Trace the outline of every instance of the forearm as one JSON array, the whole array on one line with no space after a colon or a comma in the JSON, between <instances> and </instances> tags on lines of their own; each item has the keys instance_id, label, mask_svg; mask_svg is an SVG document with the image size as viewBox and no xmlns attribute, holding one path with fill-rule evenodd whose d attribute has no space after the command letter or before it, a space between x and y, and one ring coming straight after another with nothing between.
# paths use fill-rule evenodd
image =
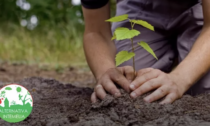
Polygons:
<instances>
[{"instance_id":1,"label":"forearm","mask_svg":"<svg viewBox=\"0 0 210 126\"><path fill-rule=\"evenodd\" d=\"M177 68L170 73L175 79L176 77L177 84L178 84L182 85L183 89L184 90L186 91L187 90L209 70L210 66L210 27L208 26L206 27L204 27L199 37L195 43L192 49L188 55L177 67Z\"/></svg>"},{"instance_id":2,"label":"forearm","mask_svg":"<svg viewBox=\"0 0 210 126\"><path fill-rule=\"evenodd\" d=\"M110 68L116 67L115 66L115 59L114 61L115 53L116 49L115 48L114 42L111 41L112 34L111 33L111 28L110 23L104 21L107 20L110 16L110 10L109 3L106 4L106 5L100 8L96 9L89 9L82 7L85 21L85 25L84 42L84 48L87 61L96 79L98 80L102 75L105 72Z\"/></svg>"},{"instance_id":3,"label":"forearm","mask_svg":"<svg viewBox=\"0 0 210 126\"><path fill-rule=\"evenodd\" d=\"M115 66L115 60L116 49L114 44L115 43L111 41L111 36L110 34L110 39L106 39L101 35L98 33L88 33L90 34L86 34L84 38L84 48L87 61L96 79L98 80L102 75L104 73L110 68L114 68Z\"/></svg>"}]
</instances>

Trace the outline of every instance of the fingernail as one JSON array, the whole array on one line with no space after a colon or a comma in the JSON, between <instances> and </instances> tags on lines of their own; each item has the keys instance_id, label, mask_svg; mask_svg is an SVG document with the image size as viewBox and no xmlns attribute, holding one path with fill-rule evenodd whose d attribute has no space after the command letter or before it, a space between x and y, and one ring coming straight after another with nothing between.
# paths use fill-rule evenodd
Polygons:
<instances>
[{"instance_id":1,"label":"fingernail","mask_svg":"<svg viewBox=\"0 0 210 126\"><path fill-rule=\"evenodd\" d=\"M135 92L132 92L131 95L132 98L136 98L137 96Z\"/></svg>"},{"instance_id":2,"label":"fingernail","mask_svg":"<svg viewBox=\"0 0 210 126\"><path fill-rule=\"evenodd\" d=\"M168 104L163 101L159 103L159 104L163 105Z\"/></svg>"},{"instance_id":3,"label":"fingernail","mask_svg":"<svg viewBox=\"0 0 210 126\"><path fill-rule=\"evenodd\" d=\"M133 90L135 90L135 86L132 84L131 83L130 88Z\"/></svg>"},{"instance_id":4,"label":"fingernail","mask_svg":"<svg viewBox=\"0 0 210 126\"><path fill-rule=\"evenodd\" d=\"M122 95L118 92L113 95L116 97L120 97Z\"/></svg>"},{"instance_id":5,"label":"fingernail","mask_svg":"<svg viewBox=\"0 0 210 126\"><path fill-rule=\"evenodd\" d=\"M150 102L150 98L149 97L145 97L147 98L144 98L145 103L146 102Z\"/></svg>"},{"instance_id":6,"label":"fingernail","mask_svg":"<svg viewBox=\"0 0 210 126\"><path fill-rule=\"evenodd\" d=\"M103 86L100 84L98 84L98 86L97 84L95 88L99 88Z\"/></svg>"},{"instance_id":7,"label":"fingernail","mask_svg":"<svg viewBox=\"0 0 210 126\"><path fill-rule=\"evenodd\" d=\"M96 103L98 101L96 100L92 100L92 103Z\"/></svg>"},{"instance_id":8,"label":"fingernail","mask_svg":"<svg viewBox=\"0 0 210 126\"><path fill-rule=\"evenodd\" d=\"M165 105L163 104L165 103L161 102L158 104Z\"/></svg>"}]
</instances>

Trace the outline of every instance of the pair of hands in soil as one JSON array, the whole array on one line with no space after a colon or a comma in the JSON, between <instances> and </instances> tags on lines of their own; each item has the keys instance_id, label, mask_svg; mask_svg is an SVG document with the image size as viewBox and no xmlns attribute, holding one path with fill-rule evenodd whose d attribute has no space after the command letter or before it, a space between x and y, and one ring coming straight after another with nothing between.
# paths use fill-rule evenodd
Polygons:
<instances>
[{"instance_id":1,"label":"pair of hands in soil","mask_svg":"<svg viewBox=\"0 0 210 126\"><path fill-rule=\"evenodd\" d=\"M184 93L184 92L180 86L181 85L176 84L176 82L172 76L157 69L149 68L142 69L136 72L136 76L134 75L134 71L132 67L130 66L125 66L123 67L119 67L110 69L105 73L102 76L98 81L93 93L91 96L91 100L93 103L97 101L97 99L103 99L106 97L106 93L110 93L116 97L120 97L122 95L121 94L119 90L115 84L117 84L129 93L130 93L131 98L135 99L141 95L150 91L154 91L151 94L144 98L144 101L149 103L158 100L162 98L165 98L159 103L162 104L168 104L174 102L175 100L181 98Z\"/></svg>"}]
</instances>

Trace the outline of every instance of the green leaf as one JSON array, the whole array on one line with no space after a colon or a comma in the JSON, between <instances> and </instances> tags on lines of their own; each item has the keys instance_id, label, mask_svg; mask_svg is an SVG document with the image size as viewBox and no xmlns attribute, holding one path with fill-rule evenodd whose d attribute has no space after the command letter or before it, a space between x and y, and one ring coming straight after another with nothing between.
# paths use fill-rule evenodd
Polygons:
<instances>
[{"instance_id":1,"label":"green leaf","mask_svg":"<svg viewBox=\"0 0 210 126\"><path fill-rule=\"evenodd\" d=\"M128 15L127 14L121 15L113 17L105 21L108 22L118 22L123 21L127 19L128 19Z\"/></svg>"},{"instance_id":2,"label":"green leaf","mask_svg":"<svg viewBox=\"0 0 210 126\"><path fill-rule=\"evenodd\" d=\"M154 31L154 27L152 25L145 21L141 20L132 20L130 21L136 24L142 25L142 26L147 28L153 31Z\"/></svg>"},{"instance_id":3,"label":"green leaf","mask_svg":"<svg viewBox=\"0 0 210 126\"><path fill-rule=\"evenodd\" d=\"M138 43L138 45L140 45L142 47L148 52L155 58L158 60L158 59L154 52L147 43L142 41L143 42Z\"/></svg>"},{"instance_id":4,"label":"green leaf","mask_svg":"<svg viewBox=\"0 0 210 126\"><path fill-rule=\"evenodd\" d=\"M131 39L132 38L139 35L140 33L140 32L134 29L132 30L127 29L129 28L119 27L115 30L116 40L117 40Z\"/></svg>"},{"instance_id":5,"label":"green leaf","mask_svg":"<svg viewBox=\"0 0 210 126\"><path fill-rule=\"evenodd\" d=\"M116 34L114 33L113 37L110 39L112 40L116 39Z\"/></svg>"},{"instance_id":6,"label":"green leaf","mask_svg":"<svg viewBox=\"0 0 210 126\"><path fill-rule=\"evenodd\" d=\"M28 95L31 95L29 94L31 93L27 92Z\"/></svg>"},{"instance_id":7,"label":"green leaf","mask_svg":"<svg viewBox=\"0 0 210 126\"><path fill-rule=\"evenodd\" d=\"M116 62L116 66L118 66L124 62L129 60L130 59L135 56L135 53L126 51L123 51L119 52L116 56L115 60Z\"/></svg>"},{"instance_id":8,"label":"green leaf","mask_svg":"<svg viewBox=\"0 0 210 126\"><path fill-rule=\"evenodd\" d=\"M8 87L6 87L5 90L12 90L12 88Z\"/></svg>"}]
</instances>

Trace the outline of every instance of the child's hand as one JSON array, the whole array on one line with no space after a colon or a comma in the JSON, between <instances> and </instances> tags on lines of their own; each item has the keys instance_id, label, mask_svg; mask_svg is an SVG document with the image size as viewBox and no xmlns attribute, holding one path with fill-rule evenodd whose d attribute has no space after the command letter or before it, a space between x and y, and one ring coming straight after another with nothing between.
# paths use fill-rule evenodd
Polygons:
<instances>
[{"instance_id":1,"label":"child's hand","mask_svg":"<svg viewBox=\"0 0 210 126\"><path fill-rule=\"evenodd\" d=\"M119 97L121 95L119 90L117 88L115 84L117 84L128 92L130 92L129 84L133 81L134 77L134 71L132 67L130 66L125 66L123 67L113 68L108 70L106 73L104 73L102 77L98 80L97 84L94 89L94 91L91 97L91 101L94 102L98 101L97 100L97 98L102 99L104 99L106 95L106 91L107 92L115 96L115 97Z\"/></svg>"},{"instance_id":2,"label":"child's hand","mask_svg":"<svg viewBox=\"0 0 210 126\"><path fill-rule=\"evenodd\" d=\"M150 68L146 68L146 69L139 70L135 79L130 85L130 88L133 92L130 94L132 98L135 98L143 94L153 90L156 89L154 92L145 98L143 99L147 102L152 102L164 97L166 98L161 102L161 104L165 104L174 102L176 99L180 98L184 94L185 90L181 84L177 84L176 78L175 80L170 74L167 74L157 69Z\"/></svg>"}]
</instances>

